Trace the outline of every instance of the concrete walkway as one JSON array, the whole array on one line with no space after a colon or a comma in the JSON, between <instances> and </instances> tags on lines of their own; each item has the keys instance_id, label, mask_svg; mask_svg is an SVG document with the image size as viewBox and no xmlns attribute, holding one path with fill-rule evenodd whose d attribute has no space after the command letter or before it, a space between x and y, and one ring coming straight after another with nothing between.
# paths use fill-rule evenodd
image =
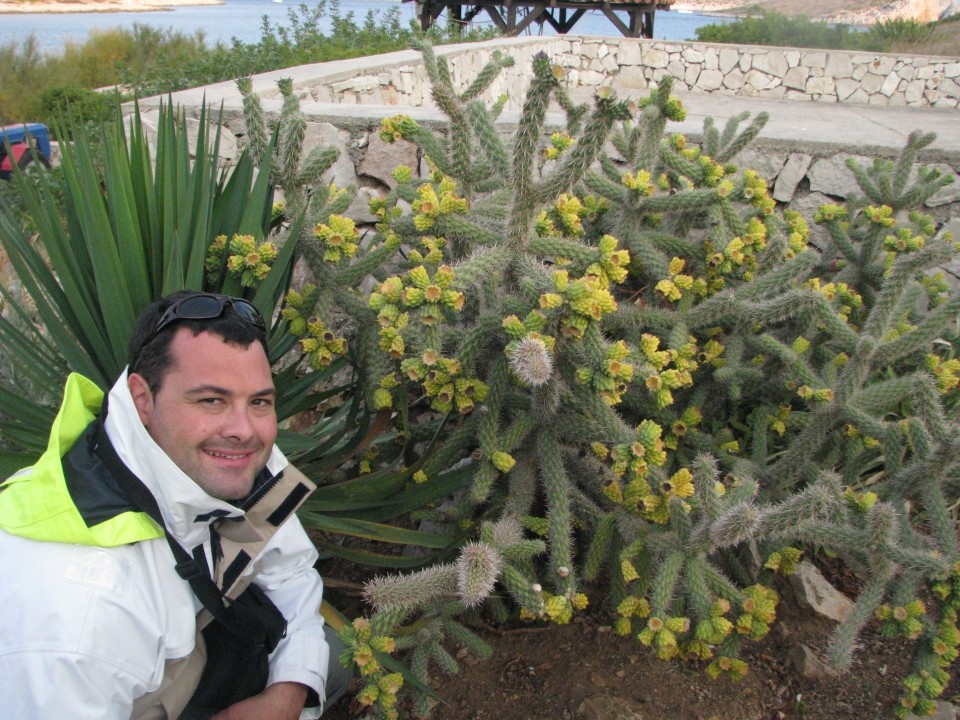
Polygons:
<instances>
[{"instance_id":1,"label":"concrete walkway","mask_svg":"<svg viewBox=\"0 0 960 720\"><path fill-rule=\"evenodd\" d=\"M934 132L937 139L921 153L921 159L927 162L944 162L957 168L960 161L960 111L950 109L894 107L737 97L715 94L677 93L687 110L686 122L674 125L681 133L700 134L705 117L712 116L721 131L727 119L747 110L752 117L765 110L771 117L756 142L762 146L775 146L784 151L810 151L814 146L820 155L830 151L874 155L896 154L904 147L911 131Z\"/></svg>"},{"instance_id":2,"label":"concrete walkway","mask_svg":"<svg viewBox=\"0 0 960 720\"><path fill-rule=\"evenodd\" d=\"M803 152L823 156L838 152L884 156L897 154L906 144L908 137L912 131L935 132L937 139L921 153L920 158L926 162L942 162L960 169L960 110L950 109L893 107L760 98L678 91L671 94L680 98L687 112L686 121L668 124L667 131L684 133L693 141L701 135L705 118L712 117L716 126L722 131L728 119L746 111L752 119L762 112L769 113L769 119L753 146L771 148L786 152ZM649 94L644 90L631 90L619 96L638 99ZM581 103L588 101L590 96L581 89L572 94L575 101ZM741 129L749 125L747 120L741 125Z\"/></svg>"}]
</instances>

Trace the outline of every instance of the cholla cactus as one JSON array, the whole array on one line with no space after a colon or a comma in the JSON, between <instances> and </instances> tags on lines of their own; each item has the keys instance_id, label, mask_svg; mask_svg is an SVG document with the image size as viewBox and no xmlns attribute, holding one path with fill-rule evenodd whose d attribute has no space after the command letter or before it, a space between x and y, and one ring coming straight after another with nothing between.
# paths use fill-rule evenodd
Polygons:
<instances>
[{"instance_id":1,"label":"cholla cactus","mask_svg":"<svg viewBox=\"0 0 960 720\"><path fill-rule=\"evenodd\" d=\"M601 156L603 138L631 110L608 95L597 98L593 117L548 141L546 154L557 160L546 176L535 177L547 99L563 82L545 57L538 57L513 150L509 189L484 194L485 180L504 156L486 121L470 124L441 61L425 53L439 105L454 117L448 145L408 119L391 119L383 132L419 142L435 170L423 183L404 172L396 196L417 204L410 219L384 206L385 226L416 248L426 231L445 242L429 245L450 266L465 301L429 346L471 368L487 368L485 413L477 422L478 460L470 499L475 503L501 503L519 515L529 514L536 496L547 502L542 524L550 555L537 589L545 606L526 615L567 619L578 603L580 571L593 578L609 562L623 631L635 632L662 657L712 659L710 674L740 677L747 667L734 656L740 641L762 637L775 619L776 593L765 583L741 588L730 582L717 552L755 538L776 548L766 570L787 574L800 555L788 542L828 546L875 573L853 615L838 630L833 646L834 662L846 663L860 627L903 578L939 572L956 552L941 488L955 465L946 459L958 436L944 417L938 393L953 387L952 358L931 353L931 342L960 307L922 274L951 255L953 246L935 239L932 221L916 213L900 228L893 212L930 195L943 181L927 172L910 188L904 172L926 138L913 138L900 162L857 171L866 196L843 208L825 206L818 215L834 243L821 256L806 247L810 229L798 213L778 213L763 178L730 162L766 121L762 115L741 133L737 117L721 133L709 122L699 147L676 134L663 139L666 123L684 114L666 79L640 106L640 116L612 136L622 161ZM863 511L850 506L843 485L855 487L882 452L887 456L882 503ZM936 537L928 538L896 517L895 502L909 496L932 504ZM424 334L408 323L398 331L400 363L417 364ZM438 213L440 193L457 187L465 193L456 212ZM577 563L576 523L592 528L584 564ZM934 542L943 559L923 558L920 548ZM933 479L923 473L936 456L943 464Z\"/></svg>"},{"instance_id":2,"label":"cholla cactus","mask_svg":"<svg viewBox=\"0 0 960 720\"><path fill-rule=\"evenodd\" d=\"M456 615L490 601L489 597L498 581L524 606L545 613L543 600L514 564L523 566L544 549L543 543L526 539L521 525L515 519L505 518L496 523L485 523L480 530L480 540L464 544L455 562L430 567L407 575L379 577L366 585L365 598L374 611L371 621L359 620L363 627L387 627L384 623L391 623L388 634L397 636L390 648L411 649L411 670L419 683L425 683L431 661L447 672L457 672L457 662L443 646L446 641L456 642L480 658L489 656L490 648L466 627L455 619ZM364 667L373 668L374 656L353 651L353 659L364 674ZM367 693L372 702L383 697L380 686L368 684ZM424 621L404 627L399 624L414 614L422 614ZM427 696L418 690L417 699L421 712L425 711ZM356 647L355 634L348 633L348 648Z\"/></svg>"},{"instance_id":3,"label":"cholla cactus","mask_svg":"<svg viewBox=\"0 0 960 720\"><path fill-rule=\"evenodd\" d=\"M922 620L911 603L925 582L953 597L948 573L959 558L948 498L958 475L957 363L943 341L960 304L929 271L950 258L955 248L916 207L946 182L933 170L910 176L914 157L930 139L915 135L898 161L853 168L864 195L842 206L824 205L814 219L828 231L824 248L808 248L809 226L797 212L779 212L761 175L735 165L737 153L761 130L767 118L734 118L721 132L708 121L699 145L665 129L685 113L667 78L636 108L603 89L591 110L573 106L563 89L563 71L537 55L515 136L503 139L494 124L502 99L487 107L478 98L507 59L498 56L465 91L456 88L446 63L425 46L423 56L436 104L450 119L447 137L400 116L383 121L382 137L418 143L429 172L396 169L397 188L371 204L377 230L363 243L341 218L346 201L328 188L289 202L308 216L299 241L317 281L310 308L290 313L291 328L337 307L351 317L350 358L364 382L367 402L395 424L397 450L363 457L363 472L413 486L429 502L458 490L442 507L421 508L414 516L447 524L465 550L432 568L372 582L367 593L377 612L421 619L390 632L409 654L414 676L425 681L431 663L451 671L457 665L442 644L448 639L479 647L455 616L479 605L501 619L514 615L564 623L588 605L582 582L607 574L620 632L633 634L662 658L708 660L707 674L739 678L748 668L736 655L740 643L763 637L776 619L776 575L788 574L807 546L827 547L866 573L865 588L831 643L831 658L840 666L848 663L862 625L875 614L911 634L921 625L916 673L905 687L906 707L926 707L956 651L956 611L950 600ZM755 540L768 557L758 576L735 566L731 549ZM296 119L288 87L289 130L281 131L277 178L289 178ZM567 113L562 132L546 126L551 100ZM376 278L376 291L362 299L352 288L368 273ZM923 509L924 526L902 512L906 506ZM332 247L357 244L356 254L330 255ZM619 157L603 154L610 139Z\"/></svg>"}]
</instances>

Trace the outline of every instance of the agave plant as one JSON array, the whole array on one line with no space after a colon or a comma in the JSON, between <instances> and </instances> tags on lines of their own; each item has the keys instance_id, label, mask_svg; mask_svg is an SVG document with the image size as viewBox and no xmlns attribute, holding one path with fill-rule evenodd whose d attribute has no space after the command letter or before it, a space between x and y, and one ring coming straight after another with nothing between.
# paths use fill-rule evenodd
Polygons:
<instances>
[{"instance_id":1,"label":"agave plant","mask_svg":"<svg viewBox=\"0 0 960 720\"><path fill-rule=\"evenodd\" d=\"M243 285L245 267L228 268L229 252L220 254L220 266L210 260L218 238L261 247L270 228L273 188L266 173L256 177L252 160L244 153L229 174L217 166L219 135L200 134L190 147L185 118L164 107L159 116L154 157L138 108L126 126L119 116L94 139L84 128L71 128L72 143L63 143L59 185L47 172L29 178L17 172L13 180L31 229L25 228L21 214L0 197L0 240L18 281L2 289L5 313L0 318L0 340L6 350L0 388L3 409L0 413L0 473L28 464L43 448L64 379L70 371L80 372L106 389L124 368L127 339L140 310L158 297L183 287L246 295L267 317L271 317L288 285L294 247L276 238L255 269L260 277L255 289ZM279 357L292 345L285 332L271 333L271 355Z\"/></svg>"}]
</instances>

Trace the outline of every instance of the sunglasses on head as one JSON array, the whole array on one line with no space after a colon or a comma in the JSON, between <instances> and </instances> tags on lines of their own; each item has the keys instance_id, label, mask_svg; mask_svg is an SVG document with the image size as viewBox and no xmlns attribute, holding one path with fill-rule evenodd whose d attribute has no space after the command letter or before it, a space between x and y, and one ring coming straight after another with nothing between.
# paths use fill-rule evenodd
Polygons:
<instances>
[{"instance_id":1,"label":"sunglasses on head","mask_svg":"<svg viewBox=\"0 0 960 720\"><path fill-rule=\"evenodd\" d=\"M165 329L174 323L183 320L212 320L223 316L228 310L233 312L238 318L257 329L258 333L265 334L266 328L263 316L255 306L246 300L225 295L198 292L186 296L176 301L165 310L153 331L141 346L141 351ZM135 368L139 361L139 354L131 367Z\"/></svg>"}]
</instances>

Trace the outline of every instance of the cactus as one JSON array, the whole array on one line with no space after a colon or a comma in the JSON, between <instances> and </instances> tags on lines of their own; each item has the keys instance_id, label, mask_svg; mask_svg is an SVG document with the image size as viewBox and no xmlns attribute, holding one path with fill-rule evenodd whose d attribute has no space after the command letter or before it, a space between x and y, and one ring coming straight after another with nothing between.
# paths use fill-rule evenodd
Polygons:
<instances>
[{"instance_id":1,"label":"cactus","mask_svg":"<svg viewBox=\"0 0 960 720\"><path fill-rule=\"evenodd\" d=\"M319 364L341 347L327 320L338 309L352 318L345 346L372 407L392 418L397 440L393 451L364 461L371 474L428 484L453 469L466 480L446 503L414 513L450 528L457 541L436 566L371 581L367 593L375 618L394 615L398 650L408 649L411 676L424 683L432 666L455 670L446 641L483 651L458 616L488 610L496 617L565 622L588 605L583 583L606 577L619 632L634 635L664 660L708 660L707 674L739 678L748 668L736 655L740 644L763 637L776 619L778 574L788 574L808 547L825 547L867 573L865 588L831 642L831 659L841 667L849 661L864 623L876 614L894 632L906 627L919 646L905 689L905 709L931 702L958 645L953 589L958 551L949 507L957 476L957 364L945 342L960 306L929 273L956 250L916 208L947 181L934 171L908 172L929 136L912 136L898 161L851 167L863 192L844 206L824 205L813 219L828 231L825 248L810 249L808 223L796 213L778 210L762 176L735 165L737 153L762 130L766 116L733 118L721 132L708 121L700 147L665 130L685 113L667 78L636 108L601 90L589 114L566 96L562 71L538 54L515 135L501 138L494 123L504 101L485 105L480 96L509 58L496 57L468 88L456 89L445 61L421 46L435 101L451 122L445 137L401 115L383 120L381 137L419 143L430 170L423 177L398 167L396 188L372 206L380 220L366 247L344 218L339 191L321 190L291 203L308 218L298 240L317 286L287 301L289 326L310 328L312 314L325 319L305 341ZM288 87L275 176L289 198L300 198L306 170L290 173L298 119ZM737 565L733 550L751 540L770 551L758 576ZM917 614L914 597L925 584L944 600L934 612ZM546 130L551 100L567 114L563 131ZM368 298L354 287L368 273L378 281ZM608 138L620 156L604 154Z\"/></svg>"}]
</instances>

